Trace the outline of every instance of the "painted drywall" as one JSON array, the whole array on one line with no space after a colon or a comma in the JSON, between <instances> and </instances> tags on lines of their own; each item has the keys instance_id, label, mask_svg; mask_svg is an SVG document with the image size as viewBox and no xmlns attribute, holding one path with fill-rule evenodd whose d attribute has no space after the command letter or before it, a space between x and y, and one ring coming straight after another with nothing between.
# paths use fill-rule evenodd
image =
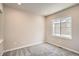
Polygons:
<instances>
[{"instance_id":1,"label":"painted drywall","mask_svg":"<svg viewBox=\"0 0 79 59\"><path fill-rule=\"evenodd\" d=\"M3 35L4 30L3 32L4 26L4 13L0 13L0 40L1 40L5 39L3 38L4 34Z\"/></svg>"},{"instance_id":2,"label":"painted drywall","mask_svg":"<svg viewBox=\"0 0 79 59\"><path fill-rule=\"evenodd\" d=\"M4 24L3 20L4 21L3 17L3 13L0 13L0 57L3 53L3 40L4 42L3 33L3 22Z\"/></svg>"},{"instance_id":3,"label":"painted drywall","mask_svg":"<svg viewBox=\"0 0 79 59\"><path fill-rule=\"evenodd\" d=\"M4 29L5 27L4 32L4 40L5 38L4 44L5 50L9 51L10 50L17 49L23 47L29 46L35 44L37 44L44 41L44 29L45 25L44 27L45 24L44 23L45 21L43 16L40 16L32 14L28 12L25 12L25 11L13 8L12 8L6 6L4 7L5 19L4 23L5 23Z\"/></svg>"},{"instance_id":4,"label":"painted drywall","mask_svg":"<svg viewBox=\"0 0 79 59\"><path fill-rule=\"evenodd\" d=\"M57 45L58 46L60 46L71 50L79 52L79 5L75 5L77 6L74 6L70 8L57 13L52 15L47 16L46 19L46 23L45 21L46 25L46 36L45 34L46 38L45 42L46 42ZM56 18L65 17L66 16L71 16L72 18L72 39L61 38L52 36L52 27L51 20L55 19Z\"/></svg>"},{"instance_id":5,"label":"painted drywall","mask_svg":"<svg viewBox=\"0 0 79 59\"><path fill-rule=\"evenodd\" d=\"M1 41L3 38L3 34L4 22L4 18L3 20L4 16L3 10L3 6L0 2L0 37Z\"/></svg>"}]
</instances>

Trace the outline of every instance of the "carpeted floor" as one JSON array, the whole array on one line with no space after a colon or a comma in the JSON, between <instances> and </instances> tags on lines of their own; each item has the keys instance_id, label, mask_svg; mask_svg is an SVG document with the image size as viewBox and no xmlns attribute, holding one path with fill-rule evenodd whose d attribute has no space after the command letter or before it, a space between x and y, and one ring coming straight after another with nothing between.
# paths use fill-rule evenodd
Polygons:
<instances>
[{"instance_id":1,"label":"carpeted floor","mask_svg":"<svg viewBox=\"0 0 79 59\"><path fill-rule=\"evenodd\" d=\"M58 47L54 45L51 45L47 43L45 43L37 45L24 48L15 50L14 51L10 51L3 54L3 56L79 56L78 54L74 53L64 49Z\"/></svg>"}]
</instances>

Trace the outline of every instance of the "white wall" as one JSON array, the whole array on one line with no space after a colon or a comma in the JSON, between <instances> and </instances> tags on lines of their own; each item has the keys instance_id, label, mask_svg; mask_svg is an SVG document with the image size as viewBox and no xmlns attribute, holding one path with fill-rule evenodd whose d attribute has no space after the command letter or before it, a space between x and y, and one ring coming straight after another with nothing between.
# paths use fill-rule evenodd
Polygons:
<instances>
[{"instance_id":1,"label":"white wall","mask_svg":"<svg viewBox=\"0 0 79 59\"><path fill-rule=\"evenodd\" d=\"M5 17L5 24L4 29L5 27L4 32L4 40L5 38L4 44L5 50L10 50L22 47L31 45L36 44L38 44L44 41L44 21L45 23L44 17L35 15L27 12L24 12L21 10L16 9L7 7L5 5L4 9Z\"/></svg>"},{"instance_id":2,"label":"white wall","mask_svg":"<svg viewBox=\"0 0 79 59\"><path fill-rule=\"evenodd\" d=\"M59 46L72 50L76 52L79 52L79 5L78 5L76 6L75 6L71 8L65 10L52 15L50 15L46 17L46 42L48 42L52 44L54 44L58 46ZM72 39L71 40L63 38L60 38L52 36L52 26L50 22L51 20L59 17L64 17L65 16L71 16L72 18Z\"/></svg>"}]
</instances>

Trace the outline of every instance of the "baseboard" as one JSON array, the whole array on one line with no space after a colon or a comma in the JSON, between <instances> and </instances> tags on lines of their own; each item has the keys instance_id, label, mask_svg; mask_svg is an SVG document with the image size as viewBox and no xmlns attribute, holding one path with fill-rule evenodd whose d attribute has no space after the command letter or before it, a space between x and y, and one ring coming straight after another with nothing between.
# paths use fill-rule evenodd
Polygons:
<instances>
[{"instance_id":1,"label":"baseboard","mask_svg":"<svg viewBox=\"0 0 79 59\"><path fill-rule=\"evenodd\" d=\"M38 44L45 43L43 42L39 42L31 44L30 44L23 46L16 48L11 49L7 50L4 50L4 52L13 51L14 50L21 49L21 48L33 46Z\"/></svg>"},{"instance_id":2,"label":"baseboard","mask_svg":"<svg viewBox=\"0 0 79 59\"><path fill-rule=\"evenodd\" d=\"M54 45L62 48L73 52L79 54L79 51L74 50L66 47L60 46L60 45L48 42L46 43L53 44Z\"/></svg>"}]
</instances>

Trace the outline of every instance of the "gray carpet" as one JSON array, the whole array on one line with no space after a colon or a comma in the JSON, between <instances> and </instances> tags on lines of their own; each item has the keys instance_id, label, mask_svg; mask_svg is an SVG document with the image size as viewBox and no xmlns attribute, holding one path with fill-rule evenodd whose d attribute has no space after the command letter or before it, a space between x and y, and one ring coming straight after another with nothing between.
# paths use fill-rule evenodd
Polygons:
<instances>
[{"instance_id":1,"label":"gray carpet","mask_svg":"<svg viewBox=\"0 0 79 59\"><path fill-rule=\"evenodd\" d=\"M10 51L3 54L3 56L79 56L78 54L74 53L64 49L58 47L54 45L51 45L47 43L45 43L37 45L24 48L15 50L14 51Z\"/></svg>"}]
</instances>

